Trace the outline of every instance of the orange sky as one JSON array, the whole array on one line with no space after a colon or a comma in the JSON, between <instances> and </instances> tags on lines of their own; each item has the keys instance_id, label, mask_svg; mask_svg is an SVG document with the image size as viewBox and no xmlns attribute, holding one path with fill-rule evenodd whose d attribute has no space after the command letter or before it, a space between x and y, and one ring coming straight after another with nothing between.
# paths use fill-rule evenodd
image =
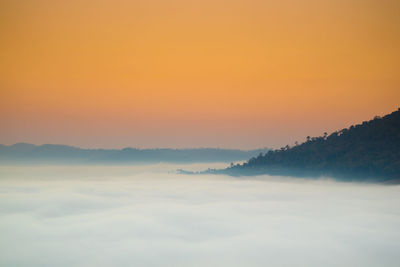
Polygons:
<instances>
[{"instance_id":1,"label":"orange sky","mask_svg":"<svg viewBox=\"0 0 400 267\"><path fill-rule=\"evenodd\" d=\"M400 0L234 0L230 1L214 0L193 1L183 0L102 1L76 0L62 1L52 0L8 1L0 0L0 143L7 144L18 142L67 144L85 147L229 147L236 148L279 147L286 144L304 140L307 135L318 135L338 129L396 110L400 105Z\"/></svg>"}]
</instances>

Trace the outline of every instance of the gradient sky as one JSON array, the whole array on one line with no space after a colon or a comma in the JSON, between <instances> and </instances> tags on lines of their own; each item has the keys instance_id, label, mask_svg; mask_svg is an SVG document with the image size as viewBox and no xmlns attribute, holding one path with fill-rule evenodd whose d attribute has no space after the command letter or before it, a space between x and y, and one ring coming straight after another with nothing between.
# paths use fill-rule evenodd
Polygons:
<instances>
[{"instance_id":1,"label":"gradient sky","mask_svg":"<svg viewBox=\"0 0 400 267\"><path fill-rule=\"evenodd\" d=\"M255 0L208 0L196 1L176 0L110 1L0 0L0 144L12 144L18 142L67 144L84 147L224 147L239 148L278 147L296 141L303 141L307 135L320 135L396 110L400 105L400 0L283 0L277 1Z\"/></svg>"}]
</instances>

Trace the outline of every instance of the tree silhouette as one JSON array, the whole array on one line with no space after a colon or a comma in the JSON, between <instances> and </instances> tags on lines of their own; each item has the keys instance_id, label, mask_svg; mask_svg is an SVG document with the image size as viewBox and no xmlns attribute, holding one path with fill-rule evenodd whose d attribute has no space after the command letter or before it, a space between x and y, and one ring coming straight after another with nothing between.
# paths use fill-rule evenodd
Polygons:
<instances>
[{"instance_id":1,"label":"tree silhouette","mask_svg":"<svg viewBox=\"0 0 400 267\"><path fill-rule=\"evenodd\" d=\"M270 151L264 155L260 154L258 157L254 158L243 164L236 165L221 172L237 175L262 174L262 173L298 176L315 176L328 175L338 177L346 177L346 179L377 179L381 181L389 179L400 179L400 109L383 117L376 117L371 121L356 125L334 132L329 135L325 132L322 137L313 137L307 136L306 142L299 144L295 141L295 146L291 148L287 145L279 150Z\"/></svg>"}]
</instances>

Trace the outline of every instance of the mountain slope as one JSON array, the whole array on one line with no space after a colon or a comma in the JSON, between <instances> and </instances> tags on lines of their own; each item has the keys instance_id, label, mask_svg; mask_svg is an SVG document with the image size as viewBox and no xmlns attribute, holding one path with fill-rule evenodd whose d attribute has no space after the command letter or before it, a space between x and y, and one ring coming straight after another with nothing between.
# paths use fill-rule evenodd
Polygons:
<instances>
[{"instance_id":1,"label":"mountain slope","mask_svg":"<svg viewBox=\"0 0 400 267\"><path fill-rule=\"evenodd\" d=\"M309 138L306 142L290 148L288 145L280 150L270 151L267 154L252 158L246 163L236 165L221 171L215 171L226 173L233 175L242 175L269 174L299 176L332 176L344 179L359 180L365 180L370 179L383 181L393 179L400 179L400 109L392 113L381 118L377 117L367 122L345 129L320 137Z\"/></svg>"}]
</instances>

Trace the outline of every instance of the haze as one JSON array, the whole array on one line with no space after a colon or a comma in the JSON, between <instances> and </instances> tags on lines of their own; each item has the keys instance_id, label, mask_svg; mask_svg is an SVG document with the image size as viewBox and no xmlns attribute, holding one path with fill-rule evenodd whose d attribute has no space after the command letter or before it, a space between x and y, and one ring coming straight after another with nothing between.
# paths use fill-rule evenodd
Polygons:
<instances>
[{"instance_id":1,"label":"haze","mask_svg":"<svg viewBox=\"0 0 400 267\"><path fill-rule=\"evenodd\" d=\"M150 166L0 166L0 266L7 266L227 266L361 266L398 266L398 246L400 239L400 203L399 186L389 186L366 184L339 183L328 179L312 180L264 176L245 178L236 178L224 176L187 176L170 172L181 167L193 170L200 170L209 167L221 168L225 166L217 163L179 166L162 164Z\"/></svg>"}]
</instances>

